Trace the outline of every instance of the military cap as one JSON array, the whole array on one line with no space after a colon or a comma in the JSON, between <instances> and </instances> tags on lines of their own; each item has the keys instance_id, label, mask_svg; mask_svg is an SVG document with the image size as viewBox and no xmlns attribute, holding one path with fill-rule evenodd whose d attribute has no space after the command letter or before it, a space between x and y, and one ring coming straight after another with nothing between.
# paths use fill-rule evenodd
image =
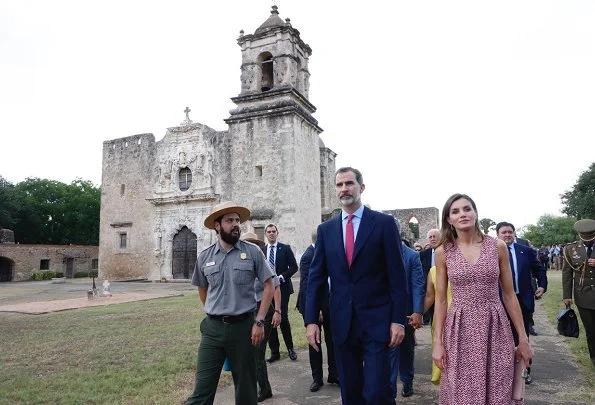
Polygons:
<instances>
[{"instance_id":1,"label":"military cap","mask_svg":"<svg viewBox=\"0 0 595 405\"><path fill-rule=\"evenodd\" d=\"M595 239L595 220L589 219L582 219L574 223L574 230L578 233L580 238L585 241L590 241Z\"/></svg>"}]
</instances>

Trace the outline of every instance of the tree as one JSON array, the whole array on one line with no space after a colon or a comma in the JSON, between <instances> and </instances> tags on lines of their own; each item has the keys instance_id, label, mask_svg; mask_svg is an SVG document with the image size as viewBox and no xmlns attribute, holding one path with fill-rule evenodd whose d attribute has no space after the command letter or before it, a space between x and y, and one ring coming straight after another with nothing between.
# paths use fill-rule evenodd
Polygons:
<instances>
[{"instance_id":1,"label":"tree","mask_svg":"<svg viewBox=\"0 0 595 405\"><path fill-rule=\"evenodd\" d=\"M419 223L417 222L409 222L409 227L412 233L415 240L418 240L419 238Z\"/></svg>"},{"instance_id":2,"label":"tree","mask_svg":"<svg viewBox=\"0 0 595 405\"><path fill-rule=\"evenodd\" d=\"M69 184L62 183L57 181L37 178L28 178L15 186L12 195L14 203L10 213L13 220L11 228L14 232L16 241L23 243L56 244L73 244L96 245L99 239L99 219L100 189L94 186L91 182L78 179Z\"/></svg>"},{"instance_id":3,"label":"tree","mask_svg":"<svg viewBox=\"0 0 595 405\"><path fill-rule=\"evenodd\" d=\"M15 219L14 214L16 210L15 203L15 195L14 185L9 182L0 175L0 229L13 229L15 223Z\"/></svg>"},{"instance_id":4,"label":"tree","mask_svg":"<svg viewBox=\"0 0 595 405\"><path fill-rule=\"evenodd\" d=\"M561 243L568 243L576 240L576 235L573 226L576 220L575 218L563 216L543 215L538 220L536 225L528 225L522 236L528 240L536 247L543 245L548 246Z\"/></svg>"},{"instance_id":5,"label":"tree","mask_svg":"<svg viewBox=\"0 0 595 405\"><path fill-rule=\"evenodd\" d=\"M494 229L494 228L496 224L492 219L486 218L484 218L479 221L479 225L482 230L484 234L488 234L490 230Z\"/></svg>"},{"instance_id":6,"label":"tree","mask_svg":"<svg viewBox=\"0 0 595 405\"><path fill-rule=\"evenodd\" d=\"M561 195L562 204L564 205L562 212L570 216L580 219L586 218L595 219L595 162L590 165L589 169L581 174L571 190L567 191Z\"/></svg>"}]
</instances>

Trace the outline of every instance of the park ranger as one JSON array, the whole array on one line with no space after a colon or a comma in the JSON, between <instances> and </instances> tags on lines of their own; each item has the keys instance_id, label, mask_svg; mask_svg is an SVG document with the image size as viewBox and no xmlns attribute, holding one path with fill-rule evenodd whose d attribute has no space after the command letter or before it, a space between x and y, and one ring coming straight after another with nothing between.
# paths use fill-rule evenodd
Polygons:
<instances>
[{"instance_id":1,"label":"park ranger","mask_svg":"<svg viewBox=\"0 0 595 405\"><path fill-rule=\"evenodd\" d=\"M573 225L581 240L566 245L563 252L563 297L565 305L573 305L573 298L580 315L586 335L590 358L595 367L595 251L594 247L595 239L595 220L589 219L581 219Z\"/></svg>"},{"instance_id":2,"label":"park ranger","mask_svg":"<svg viewBox=\"0 0 595 405\"><path fill-rule=\"evenodd\" d=\"M249 210L231 202L223 202L214 207L211 214L204 220L205 227L215 230L218 236L218 241L200 253L197 259L191 283L197 286L199 297L207 314L200 324L201 338L199 347L194 391L186 401L186 405L203 404L213 404L222 367L226 357L228 358L235 386L235 404L257 405L256 361L255 348L259 346L264 337L264 320L273 296L273 273L260 249L253 244L240 240L240 224L246 221L250 214ZM255 316L256 307L255 286L256 278L264 284L260 308Z\"/></svg>"}]
</instances>

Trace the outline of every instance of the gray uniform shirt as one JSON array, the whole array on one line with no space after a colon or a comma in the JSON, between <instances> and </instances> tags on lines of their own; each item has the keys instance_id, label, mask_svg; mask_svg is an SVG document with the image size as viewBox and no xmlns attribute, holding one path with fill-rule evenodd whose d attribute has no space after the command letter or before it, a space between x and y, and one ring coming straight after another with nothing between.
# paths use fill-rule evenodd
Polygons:
<instances>
[{"instance_id":1,"label":"gray uniform shirt","mask_svg":"<svg viewBox=\"0 0 595 405\"><path fill-rule=\"evenodd\" d=\"M204 307L206 313L212 315L239 315L256 309L255 289L255 280L259 279L263 283L274 275L259 247L251 243L239 240L227 254L218 241L199 254L192 277L192 284L199 287L208 288L206 301Z\"/></svg>"},{"instance_id":2,"label":"gray uniform shirt","mask_svg":"<svg viewBox=\"0 0 595 405\"><path fill-rule=\"evenodd\" d=\"M260 280L256 279L254 283L256 301L259 302L262 300L262 296L264 291L264 286L262 282ZM280 285L280 281L277 275L273 273L273 281L274 287L276 287Z\"/></svg>"}]
</instances>

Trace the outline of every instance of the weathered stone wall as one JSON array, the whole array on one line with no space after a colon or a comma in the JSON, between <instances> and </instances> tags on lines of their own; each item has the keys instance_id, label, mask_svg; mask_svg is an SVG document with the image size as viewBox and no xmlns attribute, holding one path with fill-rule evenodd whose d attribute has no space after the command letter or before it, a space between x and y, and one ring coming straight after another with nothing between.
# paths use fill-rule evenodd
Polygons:
<instances>
[{"instance_id":1,"label":"weathered stone wall","mask_svg":"<svg viewBox=\"0 0 595 405\"><path fill-rule=\"evenodd\" d=\"M67 275L66 269L67 263L67 259L73 259L73 274L80 271L88 272L92 270L93 260L98 258L98 246L66 245L54 245L0 244L0 256L13 262L12 265L12 281L21 281L30 280L34 273L40 271L41 260L49 260L49 266L48 270L56 272L61 272Z\"/></svg>"},{"instance_id":2,"label":"weathered stone wall","mask_svg":"<svg viewBox=\"0 0 595 405\"><path fill-rule=\"evenodd\" d=\"M287 212L288 221L294 223L292 239L285 239L292 245L297 255L301 255L311 243L311 231L321 222L321 187L319 175L321 167L319 148L319 130L297 115L293 115L291 121L287 123L289 130L293 129L293 145L294 160L293 164L294 170L286 185L284 198L293 205L294 209ZM292 170L290 165L286 170Z\"/></svg>"},{"instance_id":3,"label":"weathered stone wall","mask_svg":"<svg viewBox=\"0 0 595 405\"><path fill-rule=\"evenodd\" d=\"M230 134L233 140L231 147L231 155L235 157L231 163L231 199L237 203L244 204L252 210L254 215L247 227L262 227L271 222L277 224L280 232L280 240L291 245L299 253L308 246L310 230L320 222L320 179L316 176L320 171L320 163L318 149L318 130L296 114L272 115L255 118L249 123L243 122L230 124Z\"/></svg>"},{"instance_id":4,"label":"weathered stone wall","mask_svg":"<svg viewBox=\"0 0 595 405\"><path fill-rule=\"evenodd\" d=\"M428 230L435 228L439 228L439 224L440 220L439 215L439 210L434 207L427 207L423 208L400 209L390 210L385 210L383 212L393 216L397 219L401 228L408 236L414 242L418 241L425 242L427 241L426 237ZM416 218L419 225L419 239L415 240L410 232L409 223L412 218Z\"/></svg>"},{"instance_id":5,"label":"weathered stone wall","mask_svg":"<svg viewBox=\"0 0 595 405\"><path fill-rule=\"evenodd\" d=\"M335 176L336 166L335 161L336 153L325 146L321 139L320 142L319 150L320 154L320 173L321 195L322 214L325 216L331 215L332 211L340 207L338 199L336 195L335 186Z\"/></svg>"},{"instance_id":6,"label":"weathered stone wall","mask_svg":"<svg viewBox=\"0 0 595 405\"><path fill-rule=\"evenodd\" d=\"M103 163L101 192L100 227L100 266L99 273L100 277L120 280L127 279L145 278L149 276L153 243L153 208L148 199L156 184L152 181L155 177L155 142L153 134L142 134L104 142L103 149ZM127 244L125 248L120 248L120 234L126 234Z\"/></svg>"}]
</instances>

